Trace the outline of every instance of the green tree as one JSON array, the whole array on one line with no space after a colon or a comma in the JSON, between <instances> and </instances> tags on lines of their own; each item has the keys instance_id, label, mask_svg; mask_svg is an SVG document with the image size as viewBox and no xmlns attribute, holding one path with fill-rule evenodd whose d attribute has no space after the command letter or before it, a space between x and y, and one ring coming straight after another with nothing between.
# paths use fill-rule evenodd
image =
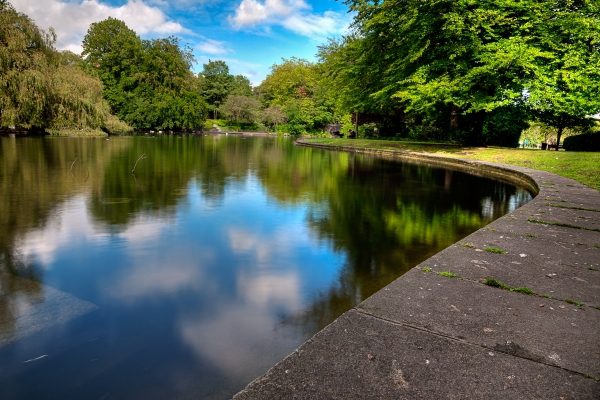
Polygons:
<instances>
[{"instance_id":1,"label":"green tree","mask_svg":"<svg viewBox=\"0 0 600 400\"><path fill-rule=\"evenodd\" d=\"M107 119L110 115L108 106L102 96L102 85L98 78L90 75L82 66L81 57L69 52L58 53L53 47L54 36L52 31L46 33L38 28L26 15L17 12L6 2L0 2L0 88L0 127L11 126L28 129L34 128L45 129L94 129L105 128Z\"/></svg>"},{"instance_id":2,"label":"green tree","mask_svg":"<svg viewBox=\"0 0 600 400\"><path fill-rule=\"evenodd\" d=\"M209 60L208 63L203 65L203 70L199 75L199 83L200 93L205 100L211 107L216 108L225 101L225 99L229 94L234 84L234 77L230 74L228 65L223 60Z\"/></svg>"},{"instance_id":3,"label":"green tree","mask_svg":"<svg viewBox=\"0 0 600 400\"><path fill-rule=\"evenodd\" d=\"M297 134L322 128L333 119L332 111L323 98L318 96L320 92L317 68L314 64L302 59L294 58L290 59L284 59L282 63L273 66L271 72L257 89L258 94L266 108L275 106L285 111L289 133Z\"/></svg>"},{"instance_id":4,"label":"green tree","mask_svg":"<svg viewBox=\"0 0 600 400\"><path fill-rule=\"evenodd\" d=\"M206 105L198 90L199 82L190 70L193 60L191 49L181 47L177 38L172 37L143 41L122 21L112 18L105 20L91 25L83 42L85 59L89 68L97 72L104 85L104 95L114 112L123 120L138 129L168 129L173 130L200 128L206 116Z\"/></svg>"},{"instance_id":5,"label":"green tree","mask_svg":"<svg viewBox=\"0 0 600 400\"><path fill-rule=\"evenodd\" d=\"M104 127L109 114L109 107L103 97L102 85L99 79L88 74L82 67L82 61L80 57L71 52L63 52L58 55L60 62L52 74L53 91L50 100L50 108L51 118L50 127L56 129L67 128L82 129L89 128L96 129Z\"/></svg>"},{"instance_id":6,"label":"green tree","mask_svg":"<svg viewBox=\"0 0 600 400\"><path fill-rule=\"evenodd\" d=\"M431 121L445 115L445 129L467 132L461 139L473 143L482 143L486 119L493 110L520 106L525 93L529 95L525 104L544 115L553 114L563 116L551 123L563 124L567 116L580 117L600 109L597 104L598 78L598 27L600 23L597 2L585 0L514 1L510 0L425 0L385 1L347 0L347 4L355 14L356 43L347 39L342 50L334 50L341 54L354 46L360 48L352 62L372 68L365 77L376 75L380 82L368 86L369 95L375 104L398 100L409 115L414 114ZM355 66L347 70L352 73L361 69Z\"/></svg>"},{"instance_id":7,"label":"green tree","mask_svg":"<svg viewBox=\"0 0 600 400\"><path fill-rule=\"evenodd\" d=\"M236 95L230 95L220 107L221 113L231 120L236 122L251 123L257 122L259 118L260 102L255 98L250 96Z\"/></svg>"},{"instance_id":8,"label":"green tree","mask_svg":"<svg viewBox=\"0 0 600 400\"><path fill-rule=\"evenodd\" d=\"M53 48L54 36L52 31L47 33L39 29L25 14L17 12L8 2L2 1L0 5L0 126L5 127L13 126L26 128L47 126L50 115L50 99L53 91L51 73L56 61Z\"/></svg>"},{"instance_id":9,"label":"green tree","mask_svg":"<svg viewBox=\"0 0 600 400\"><path fill-rule=\"evenodd\" d=\"M268 126L272 127L276 132L279 125L287 121L287 116L281 108L277 106L269 106L262 111L261 118L263 123Z\"/></svg>"},{"instance_id":10,"label":"green tree","mask_svg":"<svg viewBox=\"0 0 600 400\"><path fill-rule=\"evenodd\" d=\"M231 87L229 94L231 95L252 96L253 92L252 86L248 78L242 75L235 75L232 82Z\"/></svg>"},{"instance_id":11,"label":"green tree","mask_svg":"<svg viewBox=\"0 0 600 400\"><path fill-rule=\"evenodd\" d=\"M541 121L556 128L557 132L556 144L558 145L565 130L580 127L590 127L593 121L588 117L600 112L600 39L600 5L597 1L585 0L544 1L543 24L535 24L535 44L549 54L545 62L539 66L539 78L531 81L526 86L528 97L528 103L536 116Z\"/></svg>"},{"instance_id":12,"label":"green tree","mask_svg":"<svg viewBox=\"0 0 600 400\"><path fill-rule=\"evenodd\" d=\"M123 21L113 18L91 24L83 41L83 55L90 70L96 71L104 86L104 96L110 104L112 111L128 122L134 123L123 111L131 100L131 91L137 84L137 74L143 58L143 49L142 42L135 32L129 28Z\"/></svg>"}]
</instances>

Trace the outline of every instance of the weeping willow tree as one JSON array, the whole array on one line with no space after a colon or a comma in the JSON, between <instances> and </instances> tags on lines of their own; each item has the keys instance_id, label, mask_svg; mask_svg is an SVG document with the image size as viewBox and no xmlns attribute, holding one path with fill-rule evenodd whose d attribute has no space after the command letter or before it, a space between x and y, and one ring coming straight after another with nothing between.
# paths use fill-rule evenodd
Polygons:
<instances>
[{"instance_id":1,"label":"weeping willow tree","mask_svg":"<svg viewBox=\"0 0 600 400\"><path fill-rule=\"evenodd\" d=\"M52 83L53 87L51 107L50 106L51 116L50 128L57 129L77 129L81 130L87 128L98 129L103 127L109 115L109 106L103 98L102 85L99 79L88 74L81 67L81 58L72 52L64 52L59 55L60 60L57 67L52 75Z\"/></svg>"},{"instance_id":2,"label":"weeping willow tree","mask_svg":"<svg viewBox=\"0 0 600 400\"><path fill-rule=\"evenodd\" d=\"M55 62L55 52L52 46L54 39L53 31L45 32L41 30L24 14L16 12L8 2L0 0L0 125L4 127L15 126L29 128L34 126L43 127L47 125L50 114L49 104L53 88L51 72Z\"/></svg>"},{"instance_id":3,"label":"weeping willow tree","mask_svg":"<svg viewBox=\"0 0 600 400\"><path fill-rule=\"evenodd\" d=\"M0 0L0 128L16 128L22 130L48 129L89 130L106 129L107 122L114 122L115 118L110 115L109 108L103 97L102 85L99 79L88 74L82 66L82 59L74 53L56 51L53 46L55 39L54 31L46 32L40 29L36 25L27 15L18 12L5 0Z\"/></svg>"}]
</instances>

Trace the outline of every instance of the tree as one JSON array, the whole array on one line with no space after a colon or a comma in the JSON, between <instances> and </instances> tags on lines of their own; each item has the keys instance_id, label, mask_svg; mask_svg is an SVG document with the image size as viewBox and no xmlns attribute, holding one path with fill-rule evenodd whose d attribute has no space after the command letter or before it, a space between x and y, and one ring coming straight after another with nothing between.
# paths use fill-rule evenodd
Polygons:
<instances>
[{"instance_id":1,"label":"tree","mask_svg":"<svg viewBox=\"0 0 600 400\"><path fill-rule=\"evenodd\" d=\"M91 25L84 39L84 56L89 69L97 72L104 85L104 95L114 112L123 120L138 129L169 129L174 130L193 129L201 126L206 116L206 105L199 93L197 79L190 70L193 60L191 49L181 47L177 38L173 37L143 41L122 21L112 18L105 20Z\"/></svg>"},{"instance_id":2,"label":"tree","mask_svg":"<svg viewBox=\"0 0 600 400\"><path fill-rule=\"evenodd\" d=\"M283 123L287 121L286 115L280 107L276 106L269 106L262 111L262 120L265 124L269 126L274 127L275 131L277 131L278 125Z\"/></svg>"},{"instance_id":3,"label":"tree","mask_svg":"<svg viewBox=\"0 0 600 400\"><path fill-rule=\"evenodd\" d=\"M220 60L212 61L210 59L208 63L203 65L203 70L199 75L200 82L199 83L200 93L202 96L210 106L216 108L225 101L225 98L229 95L234 84L234 78L229 72L229 68L225 62Z\"/></svg>"},{"instance_id":4,"label":"tree","mask_svg":"<svg viewBox=\"0 0 600 400\"><path fill-rule=\"evenodd\" d=\"M96 71L104 86L104 95L111 107L112 111L123 119L128 120L127 116L123 113L123 109L131 100L129 91L136 86L137 74L143 58L143 48L141 39L123 21L110 17L105 20L91 24L83 41L83 50L82 54L90 71Z\"/></svg>"},{"instance_id":5,"label":"tree","mask_svg":"<svg viewBox=\"0 0 600 400\"><path fill-rule=\"evenodd\" d=\"M0 5L0 127L14 126L27 128L34 127L44 127L48 125L50 99L52 95L52 84L51 73L56 61L53 48L54 36L52 31L47 33L41 30L24 14L17 12L9 3L2 1Z\"/></svg>"},{"instance_id":6,"label":"tree","mask_svg":"<svg viewBox=\"0 0 600 400\"><path fill-rule=\"evenodd\" d=\"M60 62L51 76L53 88L52 95L50 99L50 108L51 118L50 127L55 129L68 128L83 129L87 128L98 129L104 127L109 114L109 107L103 97L102 85L99 79L88 74L81 66L82 61L80 57L70 52L63 52L58 55Z\"/></svg>"},{"instance_id":7,"label":"tree","mask_svg":"<svg viewBox=\"0 0 600 400\"><path fill-rule=\"evenodd\" d=\"M94 129L103 128L109 115L109 108L102 96L102 85L98 78L87 73L82 66L81 57L69 52L58 53L53 47L54 37L52 30L48 33L41 30L25 15L17 12L6 2L0 2L0 89L0 127L74 129Z\"/></svg>"},{"instance_id":8,"label":"tree","mask_svg":"<svg viewBox=\"0 0 600 400\"><path fill-rule=\"evenodd\" d=\"M549 54L545 63L539 66L540 78L532 81L526 86L528 102L538 120L555 127L557 131L556 151L565 129L570 128L591 126L592 121L589 117L600 112L600 38L600 6L599 2L579 0L581 1L547 1L544 10L544 24L535 25L537 45Z\"/></svg>"},{"instance_id":9,"label":"tree","mask_svg":"<svg viewBox=\"0 0 600 400\"><path fill-rule=\"evenodd\" d=\"M231 95L226 98L225 102L221 105L220 110L225 116L235 122L252 123L256 122L258 118L260 107L260 103L256 98L249 96L235 95Z\"/></svg>"},{"instance_id":10,"label":"tree","mask_svg":"<svg viewBox=\"0 0 600 400\"><path fill-rule=\"evenodd\" d=\"M597 2L582 0L513 1L509 0L425 0L385 1L347 0L347 4L356 14L354 24L359 42L346 41L346 46L358 46L361 50L354 62L372 68L380 83L369 87L370 97L377 103L398 100L409 114L418 114L428 119L435 119L441 114L447 114L447 128L467 130L463 141L481 143L486 119L493 110L519 106L523 101L524 93L529 93L526 104L535 110L558 111L564 115L581 116L588 112L600 109L592 93L598 93L598 27L600 23ZM562 108L560 101L569 105ZM350 71L361 70L354 66Z\"/></svg>"},{"instance_id":11,"label":"tree","mask_svg":"<svg viewBox=\"0 0 600 400\"><path fill-rule=\"evenodd\" d=\"M333 119L332 110L322 98L318 97L318 75L316 66L305 60L293 58L284 60L281 64L273 66L271 72L257 89L258 94L266 108L276 106L285 112L289 131L296 134L321 128Z\"/></svg>"},{"instance_id":12,"label":"tree","mask_svg":"<svg viewBox=\"0 0 600 400\"><path fill-rule=\"evenodd\" d=\"M252 96L253 92L251 84L248 78L242 75L234 75L229 94L231 95Z\"/></svg>"}]
</instances>

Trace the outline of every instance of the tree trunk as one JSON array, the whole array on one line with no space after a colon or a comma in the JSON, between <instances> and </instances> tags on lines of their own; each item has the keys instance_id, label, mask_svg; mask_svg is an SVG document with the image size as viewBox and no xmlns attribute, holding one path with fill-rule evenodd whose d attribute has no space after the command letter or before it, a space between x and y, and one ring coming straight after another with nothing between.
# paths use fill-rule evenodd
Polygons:
<instances>
[{"instance_id":1,"label":"tree trunk","mask_svg":"<svg viewBox=\"0 0 600 400\"><path fill-rule=\"evenodd\" d=\"M458 118L459 112L459 108L455 105L453 105L451 109L450 122L450 128L453 129L457 129L459 126L459 122Z\"/></svg>"},{"instance_id":2,"label":"tree trunk","mask_svg":"<svg viewBox=\"0 0 600 400\"><path fill-rule=\"evenodd\" d=\"M563 126L559 126L558 128L557 135L557 140L555 150L558 151L559 149L560 142L561 136L563 132L564 128Z\"/></svg>"},{"instance_id":3,"label":"tree trunk","mask_svg":"<svg viewBox=\"0 0 600 400\"><path fill-rule=\"evenodd\" d=\"M485 145L483 138L483 130L485 119L485 111L479 111L474 114L472 129L472 134L470 139L471 145L481 146Z\"/></svg>"}]
</instances>

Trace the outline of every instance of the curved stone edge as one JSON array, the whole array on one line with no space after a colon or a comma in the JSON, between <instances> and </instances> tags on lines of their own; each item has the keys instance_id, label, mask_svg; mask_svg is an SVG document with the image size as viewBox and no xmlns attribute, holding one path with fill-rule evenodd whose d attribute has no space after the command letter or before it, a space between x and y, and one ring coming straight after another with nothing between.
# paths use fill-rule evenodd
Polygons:
<instances>
[{"instance_id":1,"label":"curved stone edge","mask_svg":"<svg viewBox=\"0 0 600 400\"><path fill-rule=\"evenodd\" d=\"M537 196L531 201L421 263L331 323L235 396L236 399L273 398L458 398L471 395L475 398L595 398L599 392L600 362L599 349L600 309L600 192L567 178L546 172L500 164L451 158L414 152L336 146L299 142L299 145L366 154L458 170L517 184ZM482 276L490 274L514 288L531 286L537 290L550 290L551 296L540 292L533 296L483 285ZM484 252L486 246L500 243L508 250L505 256ZM457 272L457 279L448 279L435 273L449 270ZM585 305L566 296L584 295Z\"/></svg>"}]
</instances>

